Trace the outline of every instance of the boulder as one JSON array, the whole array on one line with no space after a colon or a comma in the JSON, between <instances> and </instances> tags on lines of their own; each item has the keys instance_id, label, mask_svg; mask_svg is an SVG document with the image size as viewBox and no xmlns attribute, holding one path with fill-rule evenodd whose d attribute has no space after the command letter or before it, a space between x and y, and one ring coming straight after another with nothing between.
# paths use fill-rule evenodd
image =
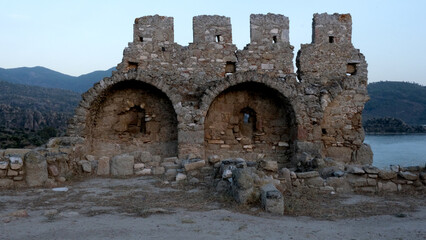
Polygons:
<instances>
[{"instance_id":1,"label":"boulder","mask_svg":"<svg viewBox=\"0 0 426 240\"><path fill-rule=\"evenodd\" d=\"M117 155L112 158L110 162L110 166L111 174L115 176L122 176L131 175L133 174L134 160L134 156L132 156L128 154L120 154L122 155Z\"/></svg>"},{"instance_id":2,"label":"boulder","mask_svg":"<svg viewBox=\"0 0 426 240\"><path fill-rule=\"evenodd\" d=\"M26 182L30 187L41 186L46 182L48 178L48 174L46 158L39 153L35 151L31 151L27 153L26 153L24 157L24 163L26 171L26 175L25 178Z\"/></svg>"},{"instance_id":3,"label":"boulder","mask_svg":"<svg viewBox=\"0 0 426 240\"><path fill-rule=\"evenodd\" d=\"M261 200L261 204L265 211L275 214L279 215L283 215L284 213L284 199L282 193L272 184L268 184L263 186L262 186L260 190Z\"/></svg>"}]
</instances>

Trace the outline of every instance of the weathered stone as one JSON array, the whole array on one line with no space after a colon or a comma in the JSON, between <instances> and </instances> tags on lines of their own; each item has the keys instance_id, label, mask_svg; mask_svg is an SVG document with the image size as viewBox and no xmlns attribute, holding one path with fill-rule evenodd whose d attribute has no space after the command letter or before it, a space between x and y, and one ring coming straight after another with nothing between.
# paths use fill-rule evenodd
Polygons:
<instances>
[{"instance_id":1,"label":"weathered stone","mask_svg":"<svg viewBox=\"0 0 426 240\"><path fill-rule=\"evenodd\" d=\"M58 178L57 176L56 181L61 183L66 182L66 178L62 176L59 177Z\"/></svg>"},{"instance_id":2,"label":"weathered stone","mask_svg":"<svg viewBox=\"0 0 426 240\"><path fill-rule=\"evenodd\" d=\"M178 162L178 158L176 157L167 157L169 158L165 158L164 157L163 162L167 162L176 163L177 160Z\"/></svg>"},{"instance_id":3,"label":"weathered stone","mask_svg":"<svg viewBox=\"0 0 426 240\"><path fill-rule=\"evenodd\" d=\"M310 187L317 187L317 188L325 186L324 185L324 179L320 178L322 177L316 176L318 177L308 178L304 180L306 185Z\"/></svg>"},{"instance_id":4,"label":"weathered stone","mask_svg":"<svg viewBox=\"0 0 426 240\"><path fill-rule=\"evenodd\" d=\"M423 180L426 180L426 172L420 172L419 174L419 178Z\"/></svg>"},{"instance_id":5,"label":"weathered stone","mask_svg":"<svg viewBox=\"0 0 426 240\"><path fill-rule=\"evenodd\" d=\"M414 181L418 179L418 175L407 171L403 172L399 172L398 174L400 174L398 175L405 179L412 181Z\"/></svg>"},{"instance_id":6,"label":"weathered stone","mask_svg":"<svg viewBox=\"0 0 426 240\"><path fill-rule=\"evenodd\" d=\"M333 174L333 176L338 177L343 177L345 174L345 172L341 171L334 171Z\"/></svg>"},{"instance_id":7,"label":"weathered stone","mask_svg":"<svg viewBox=\"0 0 426 240\"><path fill-rule=\"evenodd\" d=\"M89 173L91 173L92 169L92 166L90 162L86 160L81 160L80 162L79 160L79 164L81 165L83 171Z\"/></svg>"},{"instance_id":8,"label":"weathered stone","mask_svg":"<svg viewBox=\"0 0 426 240\"><path fill-rule=\"evenodd\" d=\"M165 167L167 169L177 169L181 167L181 165L179 164L177 164L173 162L164 162L160 164L162 165L161 166Z\"/></svg>"},{"instance_id":9,"label":"weathered stone","mask_svg":"<svg viewBox=\"0 0 426 240\"><path fill-rule=\"evenodd\" d=\"M154 167L152 173L153 171L153 175L161 175L165 173L165 168L163 167Z\"/></svg>"},{"instance_id":10,"label":"weathered stone","mask_svg":"<svg viewBox=\"0 0 426 240\"><path fill-rule=\"evenodd\" d=\"M284 213L284 200L283 196L279 190L272 184L268 184L261 187L261 203L263 208L268 212L279 215L283 215Z\"/></svg>"},{"instance_id":11,"label":"weathered stone","mask_svg":"<svg viewBox=\"0 0 426 240\"><path fill-rule=\"evenodd\" d=\"M306 178L312 178L320 176L318 175L320 174L316 171L311 171L307 172L297 172L296 174L298 179L299 178L303 179Z\"/></svg>"},{"instance_id":12,"label":"weathered stone","mask_svg":"<svg viewBox=\"0 0 426 240\"><path fill-rule=\"evenodd\" d=\"M349 163L352 159L352 149L347 147L331 147L327 148L327 156L332 158L337 161L345 163Z\"/></svg>"},{"instance_id":13,"label":"weathered stone","mask_svg":"<svg viewBox=\"0 0 426 240\"><path fill-rule=\"evenodd\" d=\"M384 180L387 180L396 178L397 177L397 173L395 171L387 170L382 169L383 170L380 170L378 175L380 176L378 177Z\"/></svg>"},{"instance_id":14,"label":"weathered stone","mask_svg":"<svg viewBox=\"0 0 426 240\"><path fill-rule=\"evenodd\" d=\"M110 158L105 156L101 157L100 157L98 161L97 174L98 175L109 175L110 173Z\"/></svg>"},{"instance_id":15,"label":"weathered stone","mask_svg":"<svg viewBox=\"0 0 426 240\"><path fill-rule=\"evenodd\" d=\"M355 153L355 155L353 161L356 164L372 164L373 162L373 153L371 148L370 145L363 143L360 147Z\"/></svg>"},{"instance_id":16,"label":"weathered stone","mask_svg":"<svg viewBox=\"0 0 426 240\"><path fill-rule=\"evenodd\" d=\"M31 151L31 149L21 149L9 148L5 150L4 155L5 156L10 156L21 157L19 158L23 159L25 154Z\"/></svg>"},{"instance_id":17,"label":"weathered stone","mask_svg":"<svg viewBox=\"0 0 426 240\"><path fill-rule=\"evenodd\" d=\"M394 172L399 172L400 170L400 166L398 165L390 165L390 170Z\"/></svg>"},{"instance_id":18,"label":"weathered stone","mask_svg":"<svg viewBox=\"0 0 426 240\"><path fill-rule=\"evenodd\" d=\"M152 169L150 168L145 168L141 170L135 172L136 175L151 175L152 173Z\"/></svg>"},{"instance_id":19,"label":"weathered stone","mask_svg":"<svg viewBox=\"0 0 426 240\"><path fill-rule=\"evenodd\" d=\"M279 171L278 170L278 163L277 161L267 160L263 160L261 163L261 167L265 170L275 172Z\"/></svg>"},{"instance_id":20,"label":"weathered stone","mask_svg":"<svg viewBox=\"0 0 426 240\"><path fill-rule=\"evenodd\" d=\"M14 170L18 170L18 169L22 168L23 164L23 161L21 157L11 156L9 158L10 164L10 168Z\"/></svg>"},{"instance_id":21,"label":"weathered stone","mask_svg":"<svg viewBox=\"0 0 426 240\"><path fill-rule=\"evenodd\" d=\"M177 174L177 170L175 169L167 169L167 172L166 170L165 175L166 179L170 181L175 180Z\"/></svg>"},{"instance_id":22,"label":"weathered stone","mask_svg":"<svg viewBox=\"0 0 426 240\"><path fill-rule=\"evenodd\" d=\"M134 170L138 170L144 168L145 166L145 164L143 163L138 163L134 164Z\"/></svg>"},{"instance_id":23,"label":"weathered stone","mask_svg":"<svg viewBox=\"0 0 426 240\"><path fill-rule=\"evenodd\" d=\"M187 160L184 160L182 163L182 164L186 171L190 171L201 168L205 165L205 160L199 159L191 159Z\"/></svg>"},{"instance_id":24,"label":"weathered stone","mask_svg":"<svg viewBox=\"0 0 426 240\"><path fill-rule=\"evenodd\" d=\"M9 179L0 179L0 187L3 188L8 188L12 187L14 183L13 180Z\"/></svg>"},{"instance_id":25,"label":"weathered stone","mask_svg":"<svg viewBox=\"0 0 426 240\"><path fill-rule=\"evenodd\" d=\"M48 168L48 172L50 175L55 177L59 175L59 171L57 167L54 165L49 165Z\"/></svg>"},{"instance_id":26,"label":"weathered stone","mask_svg":"<svg viewBox=\"0 0 426 240\"><path fill-rule=\"evenodd\" d=\"M197 184L201 181L197 178L194 177L190 179L189 182L191 184Z\"/></svg>"},{"instance_id":27,"label":"weathered stone","mask_svg":"<svg viewBox=\"0 0 426 240\"><path fill-rule=\"evenodd\" d=\"M397 184L394 183L390 181L388 181L383 183L382 182L382 186L381 190L388 192L394 192L398 191L398 189Z\"/></svg>"},{"instance_id":28,"label":"weathered stone","mask_svg":"<svg viewBox=\"0 0 426 240\"><path fill-rule=\"evenodd\" d=\"M9 163L8 161L0 161L0 169L3 170L4 170L8 169Z\"/></svg>"},{"instance_id":29,"label":"weathered stone","mask_svg":"<svg viewBox=\"0 0 426 240\"><path fill-rule=\"evenodd\" d=\"M368 186L367 179L365 176L362 176L350 174L346 176L347 180L351 185L351 186L356 187L361 187Z\"/></svg>"},{"instance_id":30,"label":"weathered stone","mask_svg":"<svg viewBox=\"0 0 426 240\"><path fill-rule=\"evenodd\" d=\"M352 188L349 183L345 178L337 177L331 177L326 179L327 184L333 187L336 191L337 192L341 192L343 193L352 191Z\"/></svg>"},{"instance_id":31,"label":"weathered stone","mask_svg":"<svg viewBox=\"0 0 426 240\"><path fill-rule=\"evenodd\" d=\"M27 153L26 153L24 157L24 162L26 173L25 179L28 186L32 187L41 186L46 182L48 178L48 174L46 158L39 153L35 151L31 151Z\"/></svg>"},{"instance_id":32,"label":"weathered stone","mask_svg":"<svg viewBox=\"0 0 426 240\"><path fill-rule=\"evenodd\" d=\"M91 155L86 155L85 158L86 156L86 160L90 161L88 162L95 161L95 156Z\"/></svg>"},{"instance_id":33,"label":"weathered stone","mask_svg":"<svg viewBox=\"0 0 426 240\"><path fill-rule=\"evenodd\" d=\"M238 189L246 189L253 188L254 180L253 174L254 174L252 169L248 168L237 168L232 171L232 175L233 183Z\"/></svg>"},{"instance_id":34,"label":"weathered stone","mask_svg":"<svg viewBox=\"0 0 426 240\"><path fill-rule=\"evenodd\" d=\"M212 164L214 164L220 161L220 157L217 155L212 155L208 157L208 161Z\"/></svg>"},{"instance_id":35,"label":"weathered stone","mask_svg":"<svg viewBox=\"0 0 426 240\"><path fill-rule=\"evenodd\" d=\"M9 169L8 168L7 175L8 176L10 177L14 176L18 176L19 174L19 172L15 170Z\"/></svg>"},{"instance_id":36,"label":"weathered stone","mask_svg":"<svg viewBox=\"0 0 426 240\"><path fill-rule=\"evenodd\" d=\"M380 169L376 167L369 165L368 166L364 166L363 169L366 173L371 174L378 174L380 171Z\"/></svg>"},{"instance_id":37,"label":"weathered stone","mask_svg":"<svg viewBox=\"0 0 426 240\"><path fill-rule=\"evenodd\" d=\"M356 174L365 174L365 172L362 168L357 166L350 165L346 167L346 171L349 173Z\"/></svg>"},{"instance_id":38,"label":"weathered stone","mask_svg":"<svg viewBox=\"0 0 426 240\"><path fill-rule=\"evenodd\" d=\"M177 182L180 181L184 180L188 177L186 175L182 173L178 173L176 176L176 180Z\"/></svg>"},{"instance_id":39,"label":"weathered stone","mask_svg":"<svg viewBox=\"0 0 426 240\"><path fill-rule=\"evenodd\" d=\"M121 155L117 155L112 158L110 162L110 168L111 174L115 176L119 176L132 175L133 173L134 161L134 157L128 154L123 154Z\"/></svg>"}]
</instances>

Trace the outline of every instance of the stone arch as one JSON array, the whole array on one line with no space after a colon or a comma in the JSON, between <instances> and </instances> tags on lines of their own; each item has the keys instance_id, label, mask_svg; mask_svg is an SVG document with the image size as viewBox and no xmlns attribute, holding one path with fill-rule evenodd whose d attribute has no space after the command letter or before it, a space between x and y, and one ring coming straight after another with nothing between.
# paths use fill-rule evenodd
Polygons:
<instances>
[{"instance_id":1,"label":"stone arch","mask_svg":"<svg viewBox=\"0 0 426 240\"><path fill-rule=\"evenodd\" d=\"M112 156L117 154L139 150L148 151L152 154L167 157L177 155L177 117L173 102L180 100L178 95L169 88L161 76L146 75L142 72L131 71L127 73L116 73L110 78L105 78L84 94L82 100L70 125L69 130L71 136L80 136L85 138L89 152L97 156Z\"/></svg>"},{"instance_id":2,"label":"stone arch","mask_svg":"<svg viewBox=\"0 0 426 240\"><path fill-rule=\"evenodd\" d=\"M223 158L234 157L242 157L247 160L258 161L263 155L265 159L276 160L283 165L290 165L290 161L293 154L293 143L296 138L297 132L296 115L290 100L277 89L270 86L277 86L263 77L259 78L249 78L244 81L238 77L228 80L225 85L223 82L216 84L217 88L206 92L212 96L218 89L222 90L212 99L208 95L203 96L204 103L201 106L202 111L208 105L210 106L205 116L204 126L205 148L206 156L215 154L219 155ZM244 117L252 118L254 122L245 121ZM247 125L246 133L242 132Z\"/></svg>"}]
</instances>

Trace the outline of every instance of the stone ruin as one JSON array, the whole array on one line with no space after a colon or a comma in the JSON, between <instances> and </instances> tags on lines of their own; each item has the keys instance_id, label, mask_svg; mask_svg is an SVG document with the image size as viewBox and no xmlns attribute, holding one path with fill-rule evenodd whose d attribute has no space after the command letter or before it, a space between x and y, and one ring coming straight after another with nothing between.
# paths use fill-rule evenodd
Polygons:
<instances>
[{"instance_id":1,"label":"stone ruin","mask_svg":"<svg viewBox=\"0 0 426 240\"><path fill-rule=\"evenodd\" d=\"M111 77L102 80L84 94L83 98L69 127L69 135L83 137L87 145L87 153L99 157L111 157L118 154L142 150L161 157L171 157L186 158L189 154L202 159L212 155L228 158L240 157L254 162L263 158L277 161L281 167L293 167L307 154L316 157L330 157L339 162L348 163L371 163L372 157L369 147L363 144L364 134L361 122L361 114L367 98L367 64L363 55L351 44L351 16L347 14L314 14L312 43L302 45L296 59L297 72L294 71L293 48L289 41L289 19L283 15L273 14L252 14L250 18L250 43L242 50L238 50L232 42L231 18L220 16L197 16L193 18L193 42L186 47L174 43L173 18L155 15L135 19L133 40L124 51L123 60Z\"/></svg>"},{"instance_id":2,"label":"stone ruin","mask_svg":"<svg viewBox=\"0 0 426 240\"><path fill-rule=\"evenodd\" d=\"M312 44L302 44L296 58L297 71L294 70L294 48L289 41L289 18L278 14L251 14L250 19L250 43L241 51L233 44L230 18L221 16L197 16L193 18L193 42L184 47L174 42L173 18L155 15L135 19L133 41L124 50L123 59L113 74L97 83L83 95L68 128L68 137L52 139L45 148L22 158L31 166L35 164L42 177L34 180L26 176L27 185L57 184L76 174L119 175L157 175L171 181L207 182L214 183L219 190L231 191L238 202L246 202L255 195L261 198L264 206L274 212L282 212L281 195L274 185L284 184L287 188L303 185L336 191L357 190L372 192L424 186L424 168L400 169L391 173L372 167L372 153L370 147L365 144L361 116L364 105L369 98L367 94L367 64L364 56L351 43L352 21L350 14L313 14ZM16 182L24 179L25 169L17 168L18 175L10 175L5 161L0 167L9 181L16 178ZM3 150L3 157L10 156Z\"/></svg>"}]
</instances>

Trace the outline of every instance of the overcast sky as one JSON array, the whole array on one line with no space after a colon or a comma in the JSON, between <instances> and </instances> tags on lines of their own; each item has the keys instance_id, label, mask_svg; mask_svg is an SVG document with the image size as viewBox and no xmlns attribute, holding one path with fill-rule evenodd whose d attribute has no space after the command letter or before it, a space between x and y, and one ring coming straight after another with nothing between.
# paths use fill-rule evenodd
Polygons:
<instances>
[{"instance_id":1,"label":"overcast sky","mask_svg":"<svg viewBox=\"0 0 426 240\"><path fill-rule=\"evenodd\" d=\"M174 17L175 41L182 46L192 42L192 16L205 14L212 15L216 14L231 17L234 42L240 50L249 42L249 17L251 13L273 13L287 15L290 20L290 42L295 48L295 56L301 44L311 43L312 29L312 17L314 13L351 13L353 23L353 43L367 58L370 82L385 80L416 82L426 86L426 0L385 0L327 1L288 1L280 0L254 1L248 0L240 1L230 0L190 1L162 0L138 1L122 0L118 1L106 0L78 0L68 1L0 0L0 67L7 68L42 66L67 74L76 76L98 70L105 70L121 62L123 50L132 39L132 29L135 18L155 14Z\"/></svg>"}]
</instances>

